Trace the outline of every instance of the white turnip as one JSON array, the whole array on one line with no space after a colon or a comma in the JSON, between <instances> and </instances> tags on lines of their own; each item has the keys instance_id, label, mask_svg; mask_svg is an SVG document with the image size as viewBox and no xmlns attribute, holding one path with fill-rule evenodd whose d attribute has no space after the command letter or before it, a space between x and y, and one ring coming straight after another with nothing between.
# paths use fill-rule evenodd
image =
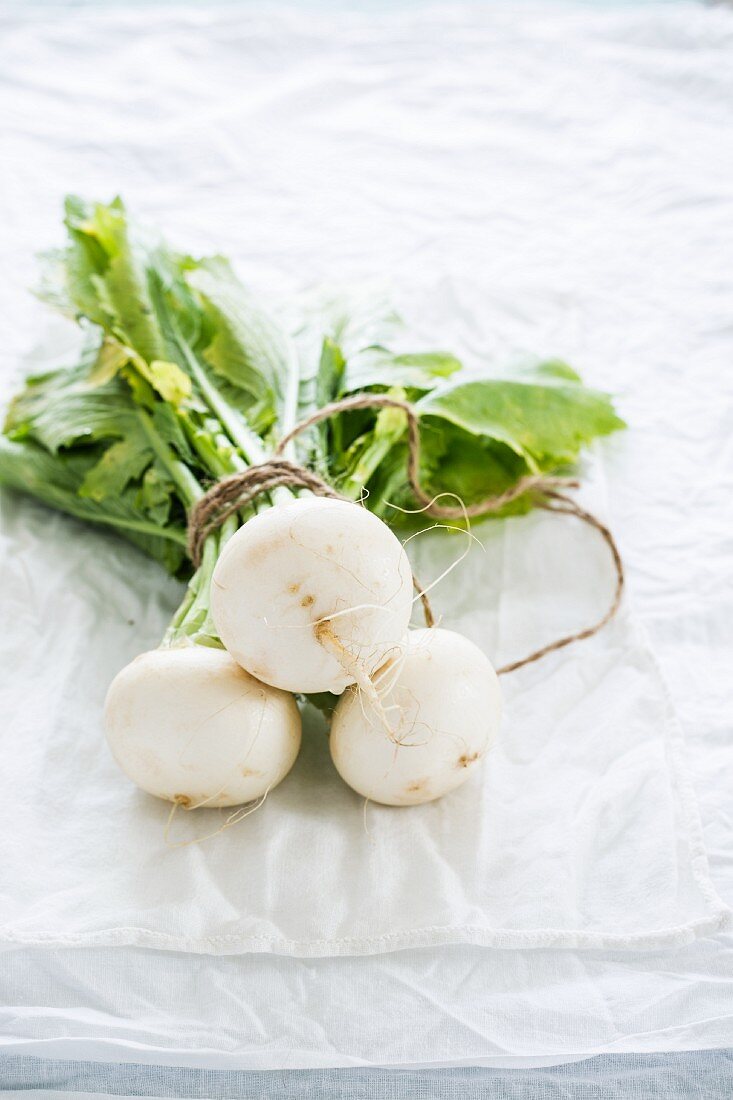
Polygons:
<instances>
[{"instance_id":1,"label":"white turnip","mask_svg":"<svg viewBox=\"0 0 733 1100\"><path fill-rule=\"evenodd\" d=\"M370 800L391 805L410 805L434 800L465 782L476 770L497 736L501 713L501 696L497 677L488 659L473 643L457 633L442 629L411 630L403 655L383 667L374 678L382 707L378 707L356 687L349 688L338 702L333 715L330 737L331 756L338 772L353 789Z\"/></svg>"},{"instance_id":2,"label":"white turnip","mask_svg":"<svg viewBox=\"0 0 733 1100\"><path fill-rule=\"evenodd\" d=\"M139 656L116 676L108 691L105 708L106 734L113 756L123 771L144 791L189 808L234 806L262 797L288 774L297 756L301 739L301 719L293 696L259 682L233 661L225 651L198 644L153 650Z\"/></svg>"},{"instance_id":3,"label":"white turnip","mask_svg":"<svg viewBox=\"0 0 733 1100\"><path fill-rule=\"evenodd\" d=\"M214 570L211 591L211 613L219 636L233 658L259 680L280 688L301 693L332 692L339 695L347 685L357 682L368 695L371 675L404 644L413 600L411 565L400 542L381 520L359 505L339 500L309 497L274 507L251 518L226 544Z\"/></svg>"}]
</instances>

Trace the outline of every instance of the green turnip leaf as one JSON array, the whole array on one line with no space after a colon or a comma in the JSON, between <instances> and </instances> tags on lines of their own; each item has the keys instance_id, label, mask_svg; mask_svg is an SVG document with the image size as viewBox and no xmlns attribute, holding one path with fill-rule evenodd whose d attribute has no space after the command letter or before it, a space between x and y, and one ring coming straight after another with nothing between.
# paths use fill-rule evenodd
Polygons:
<instances>
[{"instance_id":1,"label":"green turnip leaf","mask_svg":"<svg viewBox=\"0 0 733 1100\"><path fill-rule=\"evenodd\" d=\"M472 435L493 439L503 443L525 459L531 467L572 464L577 460L581 447L593 439L624 427L624 423L615 413L610 396L587 388L566 376L562 378L556 376L536 381L492 378L462 382L435 390L418 401L417 408L421 416L446 420Z\"/></svg>"}]
</instances>

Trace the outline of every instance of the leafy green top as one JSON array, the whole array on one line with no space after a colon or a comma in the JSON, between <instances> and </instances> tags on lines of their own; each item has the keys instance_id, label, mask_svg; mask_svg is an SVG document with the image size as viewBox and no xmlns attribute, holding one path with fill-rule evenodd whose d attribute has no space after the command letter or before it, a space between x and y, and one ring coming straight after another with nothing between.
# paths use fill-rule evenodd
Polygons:
<instances>
[{"instance_id":1,"label":"leafy green top","mask_svg":"<svg viewBox=\"0 0 733 1100\"><path fill-rule=\"evenodd\" d=\"M353 310L335 304L291 333L261 307L222 256L199 259L172 251L160 238L133 221L119 197L106 205L69 197L66 204L67 247L45 256L40 296L80 324L87 334L83 354L66 368L31 377L10 405L0 441L0 481L81 519L112 526L177 574L186 572L185 529L187 511L209 482L262 460L298 417L341 397L366 390L409 397L422 421L422 483L433 492L451 491L470 503L507 489L526 473L563 471L574 466L584 445L624 426L607 395L586 387L566 364L550 360L510 374L469 375L454 354L431 350L405 353L397 348L398 321L391 312L372 308ZM400 410L343 412L298 439L298 458L328 477L342 493L356 499L368 488L367 507L384 514L387 500L408 507L413 503L406 477L406 423ZM221 544L236 526L230 523L218 534L175 622L175 629L216 645L206 605L207 579ZM529 498L520 498L509 511L531 507ZM391 509L385 517L395 523L400 513Z\"/></svg>"}]
</instances>

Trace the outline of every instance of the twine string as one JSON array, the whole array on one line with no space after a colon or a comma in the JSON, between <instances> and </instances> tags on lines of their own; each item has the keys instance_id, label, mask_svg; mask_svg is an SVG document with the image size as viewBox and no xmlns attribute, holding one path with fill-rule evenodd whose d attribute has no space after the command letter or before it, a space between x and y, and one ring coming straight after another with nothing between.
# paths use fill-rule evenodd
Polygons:
<instances>
[{"instance_id":1,"label":"twine string","mask_svg":"<svg viewBox=\"0 0 733 1100\"><path fill-rule=\"evenodd\" d=\"M497 511L526 494L531 495L536 505L547 511L574 516L597 531L609 548L614 566L616 581L611 603L603 616L590 626L564 636L533 651L529 655L496 669L499 675L515 671L575 642L593 637L614 617L620 605L625 584L624 566L614 536L605 524L567 495L565 491L580 487L576 479L537 474L526 475L503 493L488 496L470 505L440 503L423 486L420 480L421 437L418 413L408 401L385 394L357 394L327 404L294 426L280 441L271 459L217 481L194 505L188 522L188 553L195 566L199 566L205 539L232 514L248 506L260 495L281 486L305 490L330 499L346 499L315 472L282 456L290 442L316 424L341 413L363 409L390 408L402 410L406 416L408 435L407 475L412 492L427 514L438 519L470 518ZM414 587L422 603L426 626L431 627L436 623L429 599L413 574Z\"/></svg>"}]
</instances>

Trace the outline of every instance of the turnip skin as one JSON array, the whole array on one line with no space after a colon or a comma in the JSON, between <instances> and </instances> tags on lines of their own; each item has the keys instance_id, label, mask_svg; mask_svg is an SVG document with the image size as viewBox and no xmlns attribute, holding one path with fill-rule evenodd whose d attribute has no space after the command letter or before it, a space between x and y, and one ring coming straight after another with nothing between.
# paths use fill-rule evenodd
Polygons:
<instances>
[{"instance_id":1,"label":"turnip skin","mask_svg":"<svg viewBox=\"0 0 733 1100\"><path fill-rule=\"evenodd\" d=\"M347 685L369 677L402 644L407 632L413 601L412 576L408 558L398 539L379 518L354 503L310 496L272 508L253 517L228 541L216 565L211 590L211 610L217 633L232 656L258 680L286 690L303 693L332 692L339 695Z\"/></svg>"},{"instance_id":2,"label":"turnip skin","mask_svg":"<svg viewBox=\"0 0 733 1100\"><path fill-rule=\"evenodd\" d=\"M262 797L285 777L297 758L301 740L300 713L293 696L258 682L237 664L225 651L196 645L157 649L138 656L116 676L108 691L105 707L106 737L115 760L128 777L149 794L193 808L205 803L206 808L234 806Z\"/></svg>"},{"instance_id":3,"label":"turnip skin","mask_svg":"<svg viewBox=\"0 0 733 1100\"><path fill-rule=\"evenodd\" d=\"M334 710L330 736L330 749L335 768L350 787L372 801L395 806L407 806L434 800L456 788L473 775L497 736L501 715L501 695L498 680L491 664L478 647L458 633L442 629L411 630L404 656L391 670L388 666L376 678L377 689L384 689L381 700L391 728L391 734L371 702L354 687L345 692Z\"/></svg>"}]
</instances>

